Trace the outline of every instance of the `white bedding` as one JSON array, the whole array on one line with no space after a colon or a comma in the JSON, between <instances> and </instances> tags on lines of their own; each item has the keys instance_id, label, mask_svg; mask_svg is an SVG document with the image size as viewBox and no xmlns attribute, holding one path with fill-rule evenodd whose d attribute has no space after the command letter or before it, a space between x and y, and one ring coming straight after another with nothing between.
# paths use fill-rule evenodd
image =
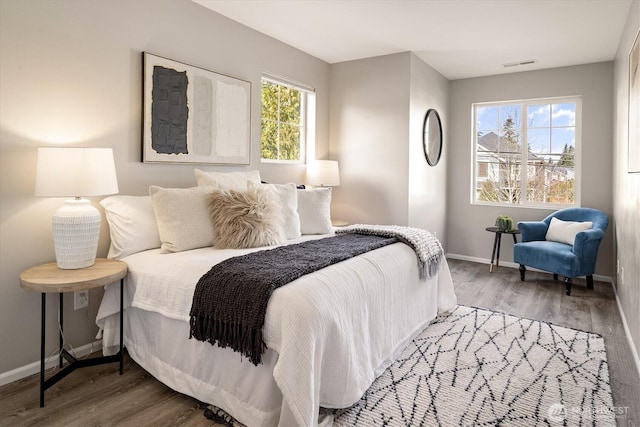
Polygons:
<instances>
[{"instance_id":1,"label":"white bedding","mask_svg":"<svg viewBox=\"0 0 640 427\"><path fill-rule=\"evenodd\" d=\"M420 281L415 252L405 244L396 243L334 265L303 277L275 291L268 305L264 329L264 339L268 348L263 358L264 363L256 367L236 353L188 338L191 301L197 280L218 261L256 250L221 250L206 248L161 255L158 250L145 251L124 258L130 269L125 282L125 345L134 360L170 387L201 400L221 407L246 425L296 425L312 426L318 424L318 406L334 408L347 407L357 402L376 377L392 363L397 353L440 312L452 309L456 301L448 265L444 259L437 277ZM117 340L118 286L108 286L96 320L105 331L103 345L106 353L112 352ZM304 236L289 243L327 236Z\"/></svg>"}]
</instances>

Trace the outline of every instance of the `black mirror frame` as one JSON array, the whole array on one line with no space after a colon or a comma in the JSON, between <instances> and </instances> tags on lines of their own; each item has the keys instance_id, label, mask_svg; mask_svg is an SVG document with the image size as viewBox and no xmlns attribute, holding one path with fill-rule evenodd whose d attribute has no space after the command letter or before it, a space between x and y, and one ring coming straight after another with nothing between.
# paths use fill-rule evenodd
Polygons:
<instances>
[{"instance_id":1,"label":"black mirror frame","mask_svg":"<svg viewBox=\"0 0 640 427\"><path fill-rule=\"evenodd\" d=\"M422 140L423 144L423 150L427 163L431 166L435 166L439 161L441 157L442 151L443 141L443 137L442 126L440 117L438 113L435 109L428 109L425 115L423 126ZM437 152L435 159L431 159L428 152L428 142L425 137L429 118L433 114L438 124L439 140Z\"/></svg>"}]
</instances>

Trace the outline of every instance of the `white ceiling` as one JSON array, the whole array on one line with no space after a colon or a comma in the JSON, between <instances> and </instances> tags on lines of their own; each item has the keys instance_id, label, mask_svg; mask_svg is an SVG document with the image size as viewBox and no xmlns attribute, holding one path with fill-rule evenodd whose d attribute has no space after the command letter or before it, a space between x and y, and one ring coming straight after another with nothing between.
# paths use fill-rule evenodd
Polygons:
<instances>
[{"instance_id":1,"label":"white ceiling","mask_svg":"<svg viewBox=\"0 0 640 427\"><path fill-rule=\"evenodd\" d=\"M412 51L425 62L451 80L472 77L606 61L614 58L632 1L640 0L192 0L227 17L330 63L334 63L406 51ZM525 61L535 58L536 64L506 68L502 64Z\"/></svg>"}]
</instances>

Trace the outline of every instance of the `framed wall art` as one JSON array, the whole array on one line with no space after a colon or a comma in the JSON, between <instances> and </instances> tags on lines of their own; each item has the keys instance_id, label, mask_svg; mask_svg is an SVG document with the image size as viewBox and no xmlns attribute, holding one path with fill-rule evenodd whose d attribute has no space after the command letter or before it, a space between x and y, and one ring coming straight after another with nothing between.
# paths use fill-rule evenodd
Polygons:
<instances>
[{"instance_id":1,"label":"framed wall art","mask_svg":"<svg viewBox=\"0 0 640 427\"><path fill-rule=\"evenodd\" d=\"M629 55L629 100L628 111L629 115L628 144L628 173L640 173L640 31L636 36Z\"/></svg>"},{"instance_id":2,"label":"framed wall art","mask_svg":"<svg viewBox=\"0 0 640 427\"><path fill-rule=\"evenodd\" d=\"M200 164L250 164L251 131L250 122L250 105L251 83L231 77L143 52L143 162L195 163Z\"/></svg>"}]
</instances>

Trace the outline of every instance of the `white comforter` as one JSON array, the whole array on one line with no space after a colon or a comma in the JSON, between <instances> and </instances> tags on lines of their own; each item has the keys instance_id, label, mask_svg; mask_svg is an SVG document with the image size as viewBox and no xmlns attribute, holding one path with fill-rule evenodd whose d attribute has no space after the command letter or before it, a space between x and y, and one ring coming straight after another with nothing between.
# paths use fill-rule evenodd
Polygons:
<instances>
[{"instance_id":1,"label":"white comforter","mask_svg":"<svg viewBox=\"0 0 640 427\"><path fill-rule=\"evenodd\" d=\"M348 260L303 277L275 291L268 305L264 329L264 338L267 346L279 354L272 374L283 395L283 405L301 427L317 425L319 407L347 407L357 402L376 377L388 367L405 344L440 312L452 309L456 301L448 265L444 259L437 277L419 280L416 256L406 244L397 243ZM129 264L128 299L134 307L158 313L170 318L188 322L193 293L198 279L216 263L227 258L256 250L221 250L203 248L174 254L161 254L156 250L133 255L124 259ZM118 287L109 287L98 314L98 322L117 311L116 298L106 295Z\"/></svg>"}]
</instances>

